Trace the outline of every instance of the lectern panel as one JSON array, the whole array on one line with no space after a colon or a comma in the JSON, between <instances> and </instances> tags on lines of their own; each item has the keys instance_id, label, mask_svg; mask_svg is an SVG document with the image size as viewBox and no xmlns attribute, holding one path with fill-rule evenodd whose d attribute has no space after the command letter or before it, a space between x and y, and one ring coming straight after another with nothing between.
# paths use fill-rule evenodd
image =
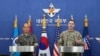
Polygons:
<instances>
[{"instance_id":1,"label":"lectern panel","mask_svg":"<svg viewBox=\"0 0 100 56\"><path fill-rule=\"evenodd\" d=\"M82 46L60 46L60 52L70 52L74 53L72 52L77 53L83 53L84 51L84 47Z\"/></svg>"},{"instance_id":2,"label":"lectern panel","mask_svg":"<svg viewBox=\"0 0 100 56\"><path fill-rule=\"evenodd\" d=\"M9 46L9 52L34 52L34 46Z\"/></svg>"}]
</instances>

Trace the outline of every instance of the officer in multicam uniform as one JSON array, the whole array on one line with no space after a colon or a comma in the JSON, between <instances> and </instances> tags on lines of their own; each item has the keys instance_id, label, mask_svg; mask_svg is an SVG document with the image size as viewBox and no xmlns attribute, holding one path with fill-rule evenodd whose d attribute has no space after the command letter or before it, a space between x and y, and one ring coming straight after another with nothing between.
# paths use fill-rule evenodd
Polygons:
<instances>
[{"instance_id":1,"label":"officer in multicam uniform","mask_svg":"<svg viewBox=\"0 0 100 56\"><path fill-rule=\"evenodd\" d=\"M18 40L17 41L18 45L23 46L35 46L35 48L38 44L37 43L36 36L32 34L30 34L29 30L30 30L29 26L26 22L23 27L23 31L24 33L19 36L18 35ZM33 56L33 52L22 52L21 51L20 56Z\"/></svg>"},{"instance_id":2,"label":"officer in multicam uniform","mask_svg":"<svg viewBox=\"0 0 100 56\"><path fill-rule=\"evenodd\" d=\"M74 30L75 24L74 20L70 20L68 23L68 30L64 31L60 34L60 39L58 41L59 45L66 46L80 46L84 44L82 41L82 37L80 33L78 31ZM64 53L63 56L77 56L77 54L73 53Z\"/></svg>"}]
</instances>

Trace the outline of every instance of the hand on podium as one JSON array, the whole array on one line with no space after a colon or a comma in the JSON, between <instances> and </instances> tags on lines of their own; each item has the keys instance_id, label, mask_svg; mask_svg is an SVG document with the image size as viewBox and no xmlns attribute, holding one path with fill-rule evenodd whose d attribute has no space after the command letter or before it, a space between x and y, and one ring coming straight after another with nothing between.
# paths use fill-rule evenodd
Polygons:
<instances>
[{"instance_id":1,"label":"hand on podium","mask_svg":"<svg viewBox=\"0 0 100 56\"><path fill-rule=\"evenodd\" d=\"M35 43L34 46L35 49L38 45L38 43Z\"/></svg>"},{"instance_id":2,"label":"hand on podium","mask_svg":"<svg viewBox=\"0 0 100 56\"><path fill-rule=\"evenodd\" d=\"M84 45L84 44L81 39L77 39L75 40L76 44L80 45Z\"/></svg>"}]
</instances>

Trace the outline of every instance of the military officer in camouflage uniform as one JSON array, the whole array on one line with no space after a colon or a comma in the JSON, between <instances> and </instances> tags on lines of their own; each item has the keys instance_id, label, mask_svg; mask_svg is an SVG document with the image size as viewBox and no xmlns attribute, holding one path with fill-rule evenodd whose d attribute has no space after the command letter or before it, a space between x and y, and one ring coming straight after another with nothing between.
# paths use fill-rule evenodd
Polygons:
<instances>
[{"instance_id":1,"label":"military officer in camouflage uniform","mask_svg":"<svg viewBox=\"0 0 100 56\"><path fill-rule=\"evenodd\" d=\"M18 35L18 40L17 41L18 45L23 46L34 46L32 45L37 46L37 43L36 36L32 34L30 34L29 30L30 30L29 26L26 22L23 27L23 31L24 33L19 36ZM31 52L21 52L20 56L33 56L33 53Z\"/></svg>"},{"instance_id":2,"label":"military officer in camouflage uniform","mask_svg":"<svg viewBox=\"0 0 100 56\"><path fill-rule=\"evenodd\" d=\"M70 20L68 23L68 30L64 31L60 34L60 38L58 42L59 42L60 45L65 46L78 46L83 45L82 38L81 34L77 31L75 29L74 31L75 24L74 20ZM76 54L72 53L64 53L63 56L76 56Z\"/></svg>"}]
</instances>

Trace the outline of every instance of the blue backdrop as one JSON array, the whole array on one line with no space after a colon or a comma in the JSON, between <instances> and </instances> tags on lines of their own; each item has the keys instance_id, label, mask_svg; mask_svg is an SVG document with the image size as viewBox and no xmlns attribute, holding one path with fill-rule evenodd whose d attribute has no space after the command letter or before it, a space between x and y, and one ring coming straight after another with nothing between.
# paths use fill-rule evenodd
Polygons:
<instances>
[{"instance_id":1,"label":"blue backdrop","mask_svg":"<svg viewBox=\"0 0 100 56\"><path fill-rule=\"evenodd\" d=\"M0 53L5 53L9 54L8 48L9 44L10 46L12 41L11 39L13 36L13 24L15 17L16 14L18 17L18 22L19 34L23 33L22 32L22 26L26 21L27 23L28 17L30 14L32 18L32 25L34 34L36 34L38 42L39 42L41 34L42 28L41 30L41 26L38 26L36 20L37 19L41 19L43 14L45 13L42 10L42 9L47 8L49 8L50 3L54 3L52 4L56 7L54 8L60 8L61 10L53 17L52 18L50 17L46 14L46 18L49 19L53 19L57 18L58 13L60 16L60 18L69 19L72 13L76 22L76 26L75 29L82 33L83 33L83 28L84 24L83 26L84 15L87 14L89 21L89 32L92 37L95 38L95 37L100 35L100 29L99 31L100 27L100 0L0 0ZM55 37L55 34L56 30L55 32L56 27L51 25L52 26L47 26L47 30L48 36L49 41L51 50L52 51L54 41ZM95 56L100 56L100 44L97 40L93 39L95 40L91 40L92 55ZM67 29L67 22L66 25L62 26L61 27L61 33L62 31ZM53 23L48 23L51 24Z\"/></svg>"}]
</instances>

